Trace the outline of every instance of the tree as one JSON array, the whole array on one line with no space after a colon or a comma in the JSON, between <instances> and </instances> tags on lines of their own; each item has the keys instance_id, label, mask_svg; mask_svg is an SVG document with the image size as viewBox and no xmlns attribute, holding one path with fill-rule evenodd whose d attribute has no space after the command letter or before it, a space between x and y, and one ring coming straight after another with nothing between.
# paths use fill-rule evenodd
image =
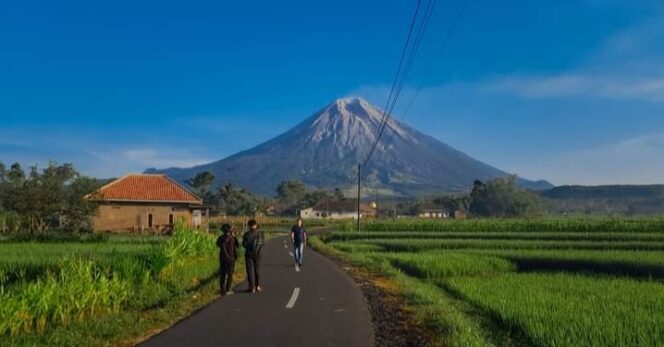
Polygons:
<instances>
[{"instance_id":1,"label":"tree","mask_svg":"<svg viewBox=\"0 0 664 347\"><path fill-rule=\"evenodd\" d=\"M479 216L496 217L519 217L539 215L543 213L543 207L539 196L533 192L519 188L516 184L516 175L503 178L498 178L490 180L486 184L480 181L475 181L470 197L471 198L470 209L471 214Z\"/></svg>"},{"instance_id":2,"label":"tree","mask_svg":"<svg viewBox=\"0 0 664 347\"><path fill-rule=\"evenodd\" d=\"M213 198L210 193L209 189L215 178L215 176L209 171L198 173L198 174L186 181L191 186L196 189L197 194L205 201L209 201Z\"/></svg>"},{"instance_id":3,"label":"tree","mask_svg":"<svg viewBox=\"0 0 664 347\"><path fill-rule=\"evenodd\" d=\"M229 214L229 207L231 203L232 198L235 193L236 189L234 185L231 181L226 181L219 189L218 196L219 194L219 203L223 205L226 216Z\"/></svg>"},{"instance_id":4,"label":"tree","mask_svg":"<svg viewBox=\"0 0 664 347\"><path fill-rule=\"evenodd\" d=\"M50 162L47 168L40 172L37 166L32 166L28 174L25 173L19 164L12 165L9 171L0 170L0 192L3 197L0 201L4 210L12 213L14 219L20 223L21 227L33 232L43 233L48 230L59 228L66 228L70 230L78 230L89 226L91 217L96 213L97 208L96 203L83 199L83 196L97 189L100 185L96 180L85 177L81 177L71 164L58 165L54 162Z\"/></svg>"},{"instance_id":5,"label":"tree","mask_svg":"<svg viewBox=\"0 0 664 347\"><path fill-rule=\"evenodd\" d=\"M281 204L289 207L294 206L303 198L306 193L306 187L304 183L298 180L292 181L282 181L276 189L277 193L277 198Z\"/></svg>"},{"instance_id":6,"label":"tree","mask_svg":"<svg viewBox=\"0 0 664 347\"><path fill-rule=\"evenodd\" d=\"M333 194L333 198L337 201L346 201L346 199L345 195L341 189L337 187L337 188L334 189Z\"/></svg>"},{"instance_id":7,"label":"tree","mask_svg":"<svg viewBox=\"0 0 664 347\"><path fill-rule=\"evenodd\" d=\"M322 201L328 201L333 200L333 195L327 191L323 190L314 190L316 191L306 192L305 195L295 205L300 209L312 207Z\"/></svg>"}]
</instances>

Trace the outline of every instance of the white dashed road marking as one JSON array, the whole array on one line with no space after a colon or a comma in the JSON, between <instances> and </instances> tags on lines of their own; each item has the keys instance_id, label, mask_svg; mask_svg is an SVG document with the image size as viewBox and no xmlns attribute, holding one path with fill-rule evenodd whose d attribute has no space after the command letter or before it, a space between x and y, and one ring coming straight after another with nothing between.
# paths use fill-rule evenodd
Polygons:
<instances>
[{"instance_id":1,"label":"white dashed road marking","mask_svg":"<svg viewBox=\"0 0 664 347\"><path fill-rule=\"evenodd\" d=\"M295 287L297 288L294 288L292 295L290 299L286 305L286 309L292 309L294 306L298 298L300 292L300 288L299 287Z\"/></svg>"}]
</instances>

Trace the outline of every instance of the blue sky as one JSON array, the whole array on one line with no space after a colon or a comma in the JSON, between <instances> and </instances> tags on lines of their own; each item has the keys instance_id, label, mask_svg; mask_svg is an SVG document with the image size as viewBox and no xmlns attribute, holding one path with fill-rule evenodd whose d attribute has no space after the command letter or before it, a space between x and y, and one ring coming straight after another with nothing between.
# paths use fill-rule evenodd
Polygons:
<instances>
[{"instance_id":1,"label":"blue sky","mask_svg":"<svg viewBox=\"0 0 664 347\"><path fill-rule=\"evenodd\" d=\"M383 107L415 1L257 1L245 3L220 1L154 2L25 1L0 3L0 161L43 165L48 159L74 163L82 172L99 177L115 176L152 167L187 166L217 160L276 136L338 97L361 96ZM579 1L506 1L470 0L460 24L428 77L423 76L463 0L439 1L394 116L481 160L524 177L549 180L555 184L664 183L664 43L664 3L652 1L583 0ZM404 112L418 85L423 85L409 112Z\"/></svg>"}]
</instances>

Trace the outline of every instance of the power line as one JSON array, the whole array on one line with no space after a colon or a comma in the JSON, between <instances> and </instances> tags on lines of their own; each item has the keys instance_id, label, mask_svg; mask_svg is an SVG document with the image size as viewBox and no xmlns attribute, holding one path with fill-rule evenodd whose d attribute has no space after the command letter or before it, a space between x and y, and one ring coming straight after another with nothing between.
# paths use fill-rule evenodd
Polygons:
<instances>
[{"instance_id":1,"label":"power line","mask_svg":"<svg viewBox=\"0 0 664 347\"><path fill-rule=\"evenodd\" d=\"M411 108L424 85L427 81L431 74L436 63L444 49L447 45L456 30L466 8L470 0L463 0L463 2L452 22L452 26L451 26L436 52L434 56L425 73L423 78L418 86L415 91L403 113L402 119L408 115Z\"/></svg>"},{"instance_id":2,"label":"power line","mask_svg":"<svg viewBox=\"0 0 664 347\"><path fill-rule=\"evenodd\" d=\"M470 0L463 0L462 4L451 23L452 23L446 35L443 39L434 56L427 68L425 73L421 81L410 99L408 104L402 113L401 120L404 120L409 114L414 102L430 76L436 63L444 49L447 45L457 28L467 6ZM388 137L385 142L385 146L388 147L393 139L393 137ZM394 129L390 128L390 129L394 135Z\"/></svg>"},{"instance_id":3,"label":"power line","mask_svg":"<svg viewBox=\"0 0 664 347\"><path fill-rule=\"evenodd\" d=\"M407 76L424 33L435 4L435 0L429 0L424 11L423 19L420 22L412 46L411 43L411 37L418 17L421 4L421 0L418 0L415 11L409 29L408 35L404 45L400 60L390 92L379 123L379 130L375 140L367 156L361 165L366 166L376 149L382 135L385 127L389 120L389 116L395 105ZM405 58L406 64L403 65ZM405 57L408 53L408 58Z\"/></svg>"},{"instance_id":4,"label":"power line","mask_svg":"<svg viewBox=\"0 0 664 347\"><path fill-rule=\"evenodd\" d=\"M417 32L413 47L410 52L406 65L405 73L401 77L398 83L396 96L400 95L406 80L408 72L412 65L415 56L423 37L431 15L435 6L435 0L428 2L423 19L421 22ZM389 123L389 119L393 111L396 104L396 97L386 111L385 116L380 128L377 142L383 134L385 129Z\"/></svg>"},{"instance_id":5,"label":"power line","mask_svg":"<svg viewBox=\"0 0 664 347\"><path fill-rule=\"evenodd\" d=\"M411 66L420 43L424 35L430 17L433 12L436 0L428 2L425 14L421 22L417 32L413 47L407 60L405 69L406 73L402 74L396 90L395 98L391 100L393 90L391 90L387 105L381 119L379 133L372 149L363 165L367 163L373 154L382 135L389 122L389 116L392 114L396 101L406 80L407 72ZM431 73L442 52L447 45L453 35L470 0L463 0L461 6L452 21L452 23L425 72L424 76L417 88L405 110L403 118L407 116L413 104ZM360 189L359 182L360 177L358 176L358 212L359 210L359 198ZM384 146L389 147L392 137L388 137ZM376 203L378 199L378 192L376 187ZM358 232L360 228L358 213ZM394 129L390 128L393 134ZM358 174L360 167L358 164Z\"/></svg>"},{"instance_id":6,"label":"power line","mask_svg":"<svg viewBox=\"0 0 664 347\"><path fill-rule=\"evenodd\" d=\"M382 125L386 118L387 113L386 111L391 103L392 98L400 76L403 63L405 57L408 50L413 29L417 20L418 15L421 3L421 0L418 0L416 4L415 11L411 20L406 40L402 49L402 53L399 62L390 91L387 98L386 105L381 116L379 124L379 129L382 128ZM376 139L369 152L369 153L361 165L364 166L368 161L371 157L377 145L378 140L380 136L377 135Z\"/></svg>"}]
</instances>

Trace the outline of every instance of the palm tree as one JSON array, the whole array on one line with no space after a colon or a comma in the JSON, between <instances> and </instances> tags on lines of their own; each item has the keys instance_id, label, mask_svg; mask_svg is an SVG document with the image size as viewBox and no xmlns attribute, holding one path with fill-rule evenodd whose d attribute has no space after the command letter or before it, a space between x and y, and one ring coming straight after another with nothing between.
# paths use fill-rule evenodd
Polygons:
<instances>
[{"instance_id":1,"label":"palm tree","mask_svg":"<svg viewBox=\"0 0 664 347\"><path fill-rule=\"evenodd\" d=\"M229 207L231 200L233 196L237 190L235 186L232 182L233 181L226 181L219 189L219 195L220 201L223 201L224 205L225 214L228 215Z\"/></svg>"}]
</instances>

